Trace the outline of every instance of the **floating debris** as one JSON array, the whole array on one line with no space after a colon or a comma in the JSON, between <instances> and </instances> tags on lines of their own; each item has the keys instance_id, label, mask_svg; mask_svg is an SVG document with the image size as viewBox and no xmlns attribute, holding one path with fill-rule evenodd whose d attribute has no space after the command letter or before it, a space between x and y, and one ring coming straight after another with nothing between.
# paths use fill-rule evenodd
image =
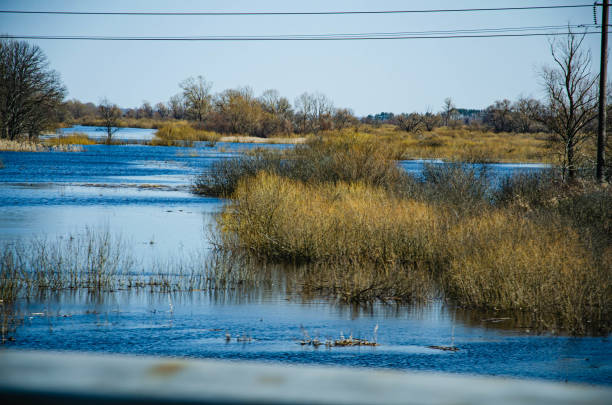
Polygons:
<instances>
[{"instance_id":1,"label":"floating debris","mask_svg":"<svg viewBox=\"0 0 612 405\"><path fill-rule=\"evenodd\" d=\"M329 341L327 341L324 343L315 338L316 339L305 339L300 341L300 344L304 346L306 345L309 346L318 347L324 344L327 346Z\"/></svg>"},{"instance_id":2,"label":"floating debris","mask_svg":"<svg viewBox=\"0 0 612 405\"><path fill-rule=\"evenodd\" d=\"M236 342L245 343L249 343L256 340L256 339L248 335L243 335L235 338ZM226 343L230 343L233 339L230 333L226 333L225 335L225 339Z\"/></svg>"},{"instance_id":3,"label":"floating debris","mask_svg":"<svg viewBox=\"0 0 612 405\"><path fill-rule=\"evenodd\" d=\"M445 351L450 351L455 352L459 351L459 348L455 346L446 346L430 345L432 346L427 346L428 348L433 349Z\"/></svg>"},{"instance_id":4,"label":"floating debris","mask_svg":"<svg viewBox=\"0 0 612 405\"><path fill-rule=\"evenodd\" d=\"M375 337L373 341L369 341L363 338L355 338L351 335L346 339L341 331L340 338L335 340L329 339L323 342L316 338L311 339L308 333L305 328L301 327L302 332L305 338L298 342L303 346L312 346L316 348L320 346L324 345L329 348L334 347L361 346L379 346L376 340L376 335L378 328L377 324L373 332Z\"/></svg>"},{"instance_id":5,"label":"floating debris","mask_svg":"<svg viewBox=\"0 0 612 405\"><path fill-rule=\"evenodd\" d=\"M365 339L359 338L354 338L351 336L348 338L336 340L333 342L333 346L378 346L378 343L374 341L369 341Z\"/></svg>"},{"instance_id":6,"label":"floating debris","mask_svg":"<svg viewBox=\"0 0 612 405\"><path fill-rule=\"evenodd\" d=\"M335 340L327 340L323 342L317 339L304 339L298 342L303 346L309 346L318 347L324 345L327 347L336 347L359 346L379 346L379 344L373 341L369 341L365 339L349 337Z\"/></svg>"}]
</instances>

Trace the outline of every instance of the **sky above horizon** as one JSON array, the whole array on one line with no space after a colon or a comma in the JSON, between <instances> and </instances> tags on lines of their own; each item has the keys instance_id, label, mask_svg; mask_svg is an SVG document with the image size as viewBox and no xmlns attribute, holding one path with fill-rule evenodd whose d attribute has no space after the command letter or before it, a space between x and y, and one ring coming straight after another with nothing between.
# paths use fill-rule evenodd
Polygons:
<instances>
[{"instance_id":1,"label":"sky above horizon","mask_svg":"<svg viewBox=\"0 0 612 405\"><path fill-rule=\"evenodd\" d=\"M276 89L292 102L300 93L318 91L328 96L337 107L351 108L359 116L381 112L440 111L444 98L451 97L456 105L463 108L484 108L500 99L516 100L519 96L542 97L542 89L539 74L543 66L552 64L548 36L512 38L427 39L413 40L222 42L169 42L28 40L42 47L53 69L59 72L68 90L67 98L96 103L105 97L123 107L138 107L145 99L151 103L164 102L180 91L179 83L188 77L202 75L213 84L212 92L249 85L257 96L267 89ZM0 34L23 35L160 36L310 34L419 31L582 24L593 24L593 7L563 9L454 13L366 15L234 16L97 16L0 14ZM584 1L475 0L471 1L327 1L291 2L275 0L249 1L116 1L0 0L0 10L75 11L220 12L387 10L505 7L588 4ZM600 35L588 35L582 45L592 53L592 71L599 71Z\"/></svg>"}]
</instances>

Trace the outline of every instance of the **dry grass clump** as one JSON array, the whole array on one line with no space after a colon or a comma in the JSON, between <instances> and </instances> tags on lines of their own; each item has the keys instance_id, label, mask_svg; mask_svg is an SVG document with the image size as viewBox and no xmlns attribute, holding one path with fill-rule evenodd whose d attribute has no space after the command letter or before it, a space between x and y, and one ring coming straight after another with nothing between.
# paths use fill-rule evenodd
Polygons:
<instances>
[{"instance_id":1,"label":"dry grass clump","mask_svg":"<svg viewBox=\"0 0 612 405\"><path fill-rule=\"evenodd\" d=\"M464 126L455 128L447 127L437 128L431 131L405 132L392 125L383 125L378 128L363 126L360 130L370 133L383 142L391 144L400 155L402 159L416 159L429 158L450 161L479 163L496 162L553 162L555 158L555 153L552 147L549 134L511 133L496 133L472 129Z\"/></svg>"},{"instance_id":2,"label":"dry grass clump","mask_svg":"<svg viewBox=\"0 0 612 405\"><path fill-rule=\"evenodd\" d=\"M45 143L50 146L69 145L92 145L97 143L97 141L88 137L85 133L76 133L76 132L68 135L49 138L45 140Z\"/></svg>"},{"instance_id":3,"label":"dry grass clump","mask_svg":"<svg viewBox=\"0 0 612 405\"><path fill-rule=\"evenodd\" d=\"M609 217L609 208L586 194L577 194L590 202L586 203L575 197L557 200L553 208L527 209L516 203L494 205L477 178L456 167L444 172L427 175L418 200L400 196L383 188L362 183L304 182L261 171L253 177L242 179L225 211L217 220L221 231L218 246L231 251L248 252L256 257L283 263L309 263L303 270L301 281L305 293L322 293L355 302L375 300L419 300L433 296L438 289L462 306L490 310L509 311L533 318L533 329L562 330L573 334L606 333L612 328L612 249L601 239L606 222L594 233L589 225L584 229L575 224L576 215L563 212L590 212ZM607 196L599 199L609 201L609 191ZM459 180L451 181L453 173ZM452 196L443 198L447 191Z\"/></svg>"},{"instance_id":4,"label":"dry grass clump","mask_svg":"<svg viewBox=\"0 0 612 405\"><path fill-rule=\"evenodd\" d=\"M430 132L426 132L418 134L407 134L402 141L405 158L438 158L452 161L482 163L493 162L550 162L552 158L549 142L536 134L497 133L475 131L464 128L455 129L443 127Z\"/></svg>"},{"instance_id":5,"label":"dry grass clump","mask_svg":"<svg viewBox=\"0 0 612 405\"><path fill-rule=\"evenodd\" d=\"M221 137L221 135L214 132L201 130L197 130L184 121L178 121L164 124L156 131L154 137L150 142L151 145L158 146L192 146L194 142L201 141L207 142L212 147Z\"/></svg>"},{"instance_id":6,"label":"dry grass clump","mask_svg":"<svg viewBox=\"0 0 612 405\"><path fill-rule=\"evenodd\" d=\"M446 294L461 305L486 309L522 311L532 315L542 328L556 330L563 329L579 334L593 331L600 332L609 330L612 305L612 249L608 248L603 254L603 261L597 263L577 232L560 221L538 223L512 211L498 210L485 215L467 219L456 226L449 232L446 247L449 265L445 272L444 281Z\"/></svg>"},{"instance_id":7,"label":"dry grass clump","mask_svg":"<svg viewBox=\"0 0 612 405\"><path fill-rule=\"evenodd\" d=\"M535 216L546 217L552 215L560 216L568 225L580 232L583 238L588 239L598 248L610 246L612 242L612 190L607 184L599 185L590 180L578 179L570 183L564 182L556 171L550 170L544 172L513 176L502 181L501 186L492 194L495 204L504 207L511 207Z\"/></svg>"},{"instance_id":8,"label":"dry grass clump","mask_svg":"<svg viewBox=\"0 0 612 405\"><path fill-rule=\"evenodd\" d=\"M240 183L228 208L219 219L223 237L222 245L246 250L268 259L308 262L329 262L344 260L349 262L385 265L396 263L433 267L438 226L433 209L422 203L394 198L381 188L366 185L362 183L306 184L261 171L256 177Z\"/></svg>"},{"instance_id":9,"label":"dry grass clump","mask_svg":"<svg viewBox=\"0 0 612 405\"><path fill-rule=\"evenodd\" d=\"M312 138L305 144L280 152L276 151L256 150L252 153L236 158L216 161L210 170L204 173L196 179L193 189L196 193L208 195L228 197L234 192L240 180L254 176L258 172L264 170L288 178L305 182L315 183L360 182L400 193L406 190L412 182L412 178L397 166L394 160L396 152L391 145L378 142L373 135L346 132L341 135Z\"/></svg>"}]
</instances>

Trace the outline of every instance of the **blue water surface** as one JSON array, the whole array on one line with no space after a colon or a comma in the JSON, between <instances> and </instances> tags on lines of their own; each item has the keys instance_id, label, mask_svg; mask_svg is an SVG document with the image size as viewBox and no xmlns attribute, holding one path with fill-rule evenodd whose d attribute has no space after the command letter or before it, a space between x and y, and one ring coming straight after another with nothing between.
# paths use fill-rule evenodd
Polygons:
<instances>
[{"instance_id":1,"label":"blue water surface","mask_svg":"<svg viewBox=\"0 0 612 405\"><path fill-rule=\"evenodd\" d=\"M14 314L20 322L14 332L15 341L6 342L4 347L165 355L185 357L238 359L276 362L326 364L495 375L612 385L612 344L609 337L577 337L537 335L523 327L504 322L492 323L477 313L464 312L438 301L419 306L378 304L370 307L353 307L326 300L305 300L279 283L248 289L167 294L129 291L120 291L95 296L77 291L15 302ZM0 170L0 244L45 235L50 238L83 233L85 228L108 231L128 241L136 257L145 260L164 260L210 249L209 233L214 231L214 218L224 207L223 199L196 196L190 192L190 185L196 175L209 168L216 161L236 156L244 150L262 145L218 143L214 148L199 144L192 148L147 146L138 144L85 146L83 152L52 152L38 153L0 152L4 168ZM298 344L305 330L311 337L332 338L351 335L378 340L378 347L316 349ZM497 179L519 172L542 170L542 165L498 164L487 167ZM398 164L407 171L419 175L425 163L444 164L436 161L403 161ZM457 352L444 352L427 346L453 344L461 349ZM244 343L235 341L238 336L249 336L255 340ZM289 147L285 145L266 145L275 148Z\"/></svg>"}]
</instances>

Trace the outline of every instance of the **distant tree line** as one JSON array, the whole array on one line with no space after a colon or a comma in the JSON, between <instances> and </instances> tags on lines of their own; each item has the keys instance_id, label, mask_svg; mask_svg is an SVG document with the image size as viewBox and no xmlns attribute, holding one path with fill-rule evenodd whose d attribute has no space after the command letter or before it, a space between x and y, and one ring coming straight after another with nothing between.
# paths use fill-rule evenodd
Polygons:
<instances>
[{"instance_id":1,"label":"distant tree line","mask_svg":"<svg viewBox=\"0 0 612 405\"><path fill-rule=\"evenodd\" d=\"M561 40L552 41L550 49L554 64L541 71L544 99L520 98L513 102L507 99L498 100L483 110L457 108L451 98L446 98L438 112L431 111L396 114L386 112L357 119L351 109L335 107L330 99L323 94L306 92L297 97L292 104L276 90L267 90L257 97L249 87L226 90L212 94L212 84L201 76L191 77L179 83L180 91L166 102L159 102L154 105L145 100L139 108L122 109L105 98L97 105L76 100L63 101L66 91L57 73L51 69L42 50L36 45L0 37L0 138L13 139L25 137L36 138L42 131L54 128L59 123L86 122L89 118L106 127L108 143L122 119L189 120L194 127L226 134L244 134L261 137L293 133L304 134L350 127L363 123L374 125L391 124L406 132L431 131L440 126L454 127L467 126L471 129L513 133L548 132L559 147L562 164L569 178L575 177L580 161L580 152L586 141L592 138L597 126L598 76L590 71L591 55L580 48L585 37L568 31L568 35Z\"/></svg>"},{"instance_id":2,"label":"distant tree line","mask_svg":"<svg viewBox=\"0 0 612 405\"><path fill-rule=\"evenodd\" d=\"M277 90L266 90L259 97L255 96L252 89L248 87L225 90L215 94L211 92L212 84L201 76L188 78L179 84L181 91L166 102L159 102L154 105L145 100L140 107L126 109L121 112L121 118L167 120L190 120L195 127L225 134L244 134L261 137L266 137L276 134L305 133L316 133L323 130L342 129L359 123L352 110L345 108L336 108L328 97L320 93L304 93L297 97L293 104L285 97L282 97ZM64 121L79 120L96 117L100 118L105 110L91 103L83 103L77 100L69 100L64 105Z\"/></svg>"},{"instance_id":3,"label":"distant tree line","mask_svg":"<svg viewBox=\"0 0 612 405\"><path fill-rule=\"evenodd\" d=\"M456 108L451 98L447 98L439 112L433 114L430 110L423 113L408 113L396 114L385 112L374 115L369 115L361 119L361 122L374 125L387 124L395 125L402 130L409 132L431 131L438 127L445 126L452 127L467 126L474 130L515 133L529 133L542 132L548 130L545 126L537 117L542 105L538 100L530 98L521 98L514 102L506 99L496 101L485 109L476 109Z\"/></svg>"}]
</instances>

